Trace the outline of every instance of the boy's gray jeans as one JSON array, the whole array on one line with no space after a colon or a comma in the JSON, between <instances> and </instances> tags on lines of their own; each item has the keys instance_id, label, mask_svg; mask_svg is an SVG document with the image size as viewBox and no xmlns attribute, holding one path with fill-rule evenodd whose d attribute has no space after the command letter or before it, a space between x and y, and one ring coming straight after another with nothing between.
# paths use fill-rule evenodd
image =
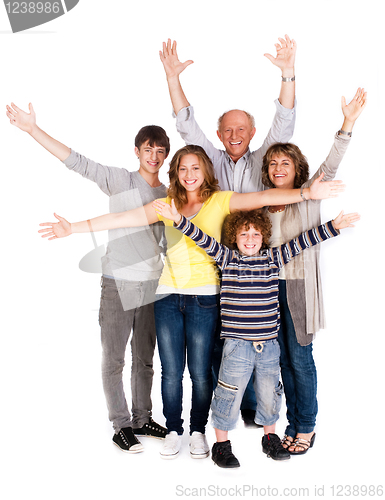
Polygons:
<instances>
[{"instance_id":1,"label":"boy's gray jeans","mask_svg":"<svg viewBox=\"0 0 385 500\"><path fill-rule=\"evenodd\" d=\"M153 374L153 358L156 340L154 314L153 309L157 280L140 282L122 281L108 278L103 276L99 320L101 328L102 356L102 372L103 386L109 413L109 418L112 422L116 433L122 428L129 427L142 427L149 419L152 410L151 393ZM132 331L131 345L132 357L131 382L132 410L132 420L126 401L123 385L123 370L125 363L125 350Z\"/></svg>"}]
</instances>

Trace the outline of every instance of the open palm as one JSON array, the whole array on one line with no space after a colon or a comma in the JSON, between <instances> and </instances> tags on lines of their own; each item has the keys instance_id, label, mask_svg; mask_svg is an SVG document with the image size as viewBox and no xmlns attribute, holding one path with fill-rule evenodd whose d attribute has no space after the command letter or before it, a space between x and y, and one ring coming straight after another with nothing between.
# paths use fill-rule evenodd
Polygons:
<instances>
[{"instance_id":1,"label":"open palm","mask_svg":"<svg viewBox=\"0 0 385 500\"><path fill-rule=\"evenodd\" d=\"M20 129L26 132L31 133L32 129L36 124L36 115L34 111L33 107L31 103L29 105L29 113L26 112L19 108L13 103L11 103L11 106L6 106L7 111L6 114L9 119L11 124L16 126Z\"/></svg>"},{"instance_id":2,"label":"open palm","mask_svg":"<svg viewBox=\"0 0 385 500\"><path fill-rule=\"evenodd\" d=\"M183 63L179 61L176 48L177 45L175 40L171 45L171 41L172 40L168 39L167 44L163 41L163 51L159 51L160 58L163 64L167 78L177 76L189 65L193 63L193 61L189 60Z\"/></svg>"}]
</instances>

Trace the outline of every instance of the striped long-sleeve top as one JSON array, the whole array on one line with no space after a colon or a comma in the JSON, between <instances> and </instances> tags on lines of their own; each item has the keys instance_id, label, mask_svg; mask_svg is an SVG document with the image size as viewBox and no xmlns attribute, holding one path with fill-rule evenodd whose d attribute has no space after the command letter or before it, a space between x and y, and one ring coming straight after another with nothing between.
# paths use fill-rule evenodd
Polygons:
<instances>
[{"instance_id":1,"label":"striped long-sleeve top","mask_svg":"<svg viewBox=\"0 0 385 500\"><path fill-rule=\"evenodd\" d=\"M244 256L235 250L231 250L203 232L183 215L181 221L176 227L203 249L214 259L222 272L222 279L220 296L222 329L221 338L236 338L254 341L260 341L269 340L277 337L280 323L278 296L278 275L281 268L304 250L339 234L338 230L334 229L331 221L303 233L289 242L280 246L262 250L255 256Z\"/></svg>"}]
</instances>

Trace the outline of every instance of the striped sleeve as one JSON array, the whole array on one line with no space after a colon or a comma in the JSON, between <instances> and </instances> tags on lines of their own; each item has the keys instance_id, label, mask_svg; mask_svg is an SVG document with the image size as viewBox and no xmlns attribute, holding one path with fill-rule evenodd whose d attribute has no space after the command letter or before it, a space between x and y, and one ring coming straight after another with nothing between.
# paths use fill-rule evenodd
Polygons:
<instances>
[{"instance_id":1,"label":"striped sleeve","mask_svg":"<svg viewBox=\"0 0 385 500\"><path fill-rule=\"evenodd\" d=\"M277 266L281 268L295 257L305 250L322 242L339 235L339 231L335 229L331 221L303 233L289 242L278 247L271 248L272 257Z\"/></svg>"},{"instance_id":2,"label":"striped sleeve","mask_svg":"<svg viewBox=\"0 0 385 500\"><path fill-rule=\"evenodd\" d=\"M194 224L182 215L182 218L179 224L174 224L174 227L190 238L211 257L215 260L218 266L222 269L229 260L232 251L225 246L219 243L213 238L205 233Z\"/></svg>"}]
</instances>

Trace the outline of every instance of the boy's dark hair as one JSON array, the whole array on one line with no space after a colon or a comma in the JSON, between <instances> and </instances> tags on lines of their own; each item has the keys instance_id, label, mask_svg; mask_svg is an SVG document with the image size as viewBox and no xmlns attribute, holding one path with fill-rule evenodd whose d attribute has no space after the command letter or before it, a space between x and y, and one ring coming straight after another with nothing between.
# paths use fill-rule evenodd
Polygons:
<instances>
[{"instance_id":1,"label":"boy's dark hair","mask_svg":"<svg viewBox=\"0 0 385 500\"><path fill-rule=\"evenodd\" d=\"M223 244L233 250L237 249L236 242L237 233L244 228L248 231L251 225L257 230L261 232L263 240L261 249L268 247L268 243L271 237L271 222L265 210L263 209L255 209L257 210L243 211L235 211L231 213L225 218L222 230L222 236L221 240Z\"/></svg>"},{"instance_id":2,"label":"boy's dark hair","mask_svg":"<svg viewBox=\"0 0 385 500\"><path fill-rule=\"evenodd\" d=\"M165 131L162 127L154 125L149 125L141 128L135 138L135 145L139 150L142 145L148 141L150 147L156 146L165 148L167 156L170 150L170 142L168 137Z\"/></svg>"},{"instance_id":3,"label":"boy's dark hair","mask_svg":"<svg viewBox=\"0 0 385 500\"><path fill-rule=\"evenodd\" d=\"M300 188L304 182L306 182L309 178L309 166L306 158L296 144L288 143L275 143L268 148L263 158L262 171L262 183L269 188L275 188L275 185L271 181L269 177L268 170L271 159L274 155L283 156L288 156L293 162L295 166L295 171L294 188Z\"/></svg>"}]
</instances>

